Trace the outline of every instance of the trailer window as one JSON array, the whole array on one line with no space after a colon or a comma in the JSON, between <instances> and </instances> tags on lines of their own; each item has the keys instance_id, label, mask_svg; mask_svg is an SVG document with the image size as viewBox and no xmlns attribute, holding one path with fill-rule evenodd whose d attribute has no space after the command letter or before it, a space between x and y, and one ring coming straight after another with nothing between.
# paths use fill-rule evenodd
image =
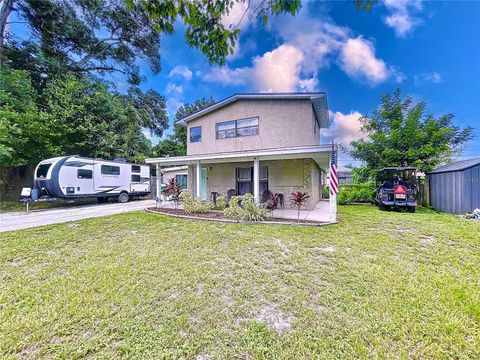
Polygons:
<instances>
[{"instance_id":1,"label":"trailer window","mask_svg":"<svg viewBox=\"0 0 480 360\"><path fill-rule=\"evenodd\" d=\"M101 168L101 173L107 175L119 175L120 173L120 167L116 166L106 165L102 165Z\"/></svg>"},{"instance_id":2,"label":"trailer window","mask_svg":"<svg viewBox=\"0 0 480 360\"><path fill-rule=\"evenodd\" d=\"M140 182L141 180L141 179L140 175L138 175L132 174L131 177L131 182Z\"/></svg>"},{"instance_id":3,"label":"trailer window","mask_svg":"<svg viewBox=\"0 0 480 360\"><path fill-rule=\"evenodd\" d=\"M49 169L52 164L51 163L49 164L43 164L39 165L36 173L36 177L39 178L45 178L47 175Z\"/></svg>"},{"instance_id":4,"label":"trailer window","mask_svg":"<svg viewBox=\"0 0 480 360\"><path fill-rule=\"evenodd\" d=\"M135 173L140 173L141 170L140 165L132 165L131 171Z\"/></svg>"},{"instance_id":5,"label":"trailer window","mask_svg":"<svg viewBox=\"0 0 480 360\"><path fill-rule=\"evenodd\" d=\"M77 178L80 179L92 179L92 170L78 169L77 172Z\"/></svg>"}]
</instances>

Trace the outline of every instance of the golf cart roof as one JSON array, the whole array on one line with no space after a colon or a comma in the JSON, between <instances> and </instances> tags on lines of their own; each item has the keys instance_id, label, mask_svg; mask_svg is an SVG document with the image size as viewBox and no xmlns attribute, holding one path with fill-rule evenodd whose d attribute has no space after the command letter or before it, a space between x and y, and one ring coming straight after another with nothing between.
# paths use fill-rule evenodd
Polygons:
<instances>
[{"instance_id":1,"label":"golf cart roof","mask_svg":"<svg viewBox=\"0 0 480 360\"><path fill-rule=\"evenodd\" d=\"M376 172L389 171L403 171L408 170L406 171L412 170L412 171L417 169L414 167L387 167L385 168L380 169Z\"/></svg>"}]
</instances>

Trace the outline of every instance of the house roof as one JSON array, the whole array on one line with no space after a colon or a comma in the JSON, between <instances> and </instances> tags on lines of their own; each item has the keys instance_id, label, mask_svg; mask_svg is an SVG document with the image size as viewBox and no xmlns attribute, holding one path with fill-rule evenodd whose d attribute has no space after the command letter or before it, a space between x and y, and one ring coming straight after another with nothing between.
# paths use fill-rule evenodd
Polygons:
<instances>
[{"instance_id":1,"label":"house roof","mask_svg":"<svg viewBox=\"0 0 480 360\"><path fill-rule=\"evenodd\" d=\"M242 151L238 151L219 153L192 155L172 157L149 158L144 161L148 164L157 164L165 166L183 165L201 163L215 163L234 162L249 161L256 157L263 161L264 160L291 159L313 158L317 162L328 162L329 155L332 150L332 144L320 145L301 147L280 148Z\"/></svg>"},{"instance_id":2,"label":"house roof","mask_svg":"<svg viewBox=\"0 0 480 360\"><path fill-rule=\"evenodd\" d=\"M438 167L429 173L430 174L447 172L464 170L480 164L480 158L474 158L472 159L462 160L446 164Z\"/></svg>"},{"instance_id":3,"label":"house roof","mask_svg":"<svg viewBox=\"0 0 480 360\"><path fill-rule=\"evenodd\" d=\"M175 166L173 167L163 168L162 171L162 173L172 172L179 171L184 171L188 170L188 166Z\"/></svg>"},{"instance_id":4,"label":"house roof","mask_svg":"<svg viewBox=\"0 0 480 360\"><path fill-rule=\"evenodd\" d=\"M340 173L352 173L352 169L345 166L339 165L337 168L337 172Z\"/></svg>"},{"instance_id":5,"label":"house roof","mask_svg":"<svg viewBox=\"0 0 480 360\"><path fill-rule=\"evenodd\" d=\"M178 123L184 125L188 122L225 106L239 100L284 100L307 99L311 101L317 121L320 127L325 128L329 128L329 119L326 92L311 92L309 93L239 93L231 96L183 118L179 119Z\"/></svg>"}]
</instances>

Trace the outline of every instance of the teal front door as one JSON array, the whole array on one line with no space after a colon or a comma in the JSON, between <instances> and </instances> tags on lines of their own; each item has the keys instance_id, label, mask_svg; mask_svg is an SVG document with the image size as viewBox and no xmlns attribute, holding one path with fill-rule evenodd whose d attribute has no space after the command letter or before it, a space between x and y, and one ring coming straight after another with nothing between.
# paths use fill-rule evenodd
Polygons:
<instances>
[{"instance_id":1,"label":"teal front door","mask_svg":"<svg viewBox=\"0 0 480 360\"><path fill-rule=\"evenodd\" d=\"M206 201L207 199L207 169L205 168L201 168L201 173L200 192L200 198L202 201Z\"/></svg>"}]
</instances>

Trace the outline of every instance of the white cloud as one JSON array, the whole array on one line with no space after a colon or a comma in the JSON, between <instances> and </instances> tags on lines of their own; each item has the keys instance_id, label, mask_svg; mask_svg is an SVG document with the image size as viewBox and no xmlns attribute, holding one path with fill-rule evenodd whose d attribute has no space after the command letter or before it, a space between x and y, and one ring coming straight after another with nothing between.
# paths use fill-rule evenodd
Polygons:
<instances>
[{"instance_id":1,"label":"white cloud","mask_svg":"<svg viewBox=\"0 0 480 360\"><path fill-rule=\"evenodd\" d=\"M443 80L441 74L437 72L433 72L429 73L425 73L417 75L414 76L414 81L415 85L420 85L424 83L432 83L437 84L442 82Z\"/></svg>"},{"instance_id":2,"label":"white cloud","mask_svg":"<svg viewBox=\"0 0 480 360\"><path fill-rule=\"evenodd\" d=\"M175 116L176 113L179 107L183 105L182 101L180 99L173 97L169 98L168 98L166 102L166 108L168 116L171 117Z\"/></svg>"},{"instance_id":3,"label":"white cloud","mask_svg":"<svg viewBox=\"0 0 480 360\"><path fill-rule=\"evenodd\" d=\"M241 30L245 29L250 25L252 18L251 13L249 9L249 1L245 1L243 2L234 2L233 7L230 9L228 14L222 17L221 22L227 29L232 28L237 28ZM254 7L251 4L250 7Z\"/></svg>"},{"instance_id":4,"label":"white cloud","mask_svg":"<svg viewBox=\"0 0 480 360\"><path fill-rule=\"evenodd\" d=\"M390 74L385 62L375 56L375 49L373 45L370 41L366 40L361 37L358 37L354 39L348 39L341 51L339 61L340 59L340 67L351 77L368 80L375 84L382 82L387 79Z\"/></svg>"},{"instance_id":5,"label":"white cloud","mask_svg":"<svg viewBox=\"0 0 480 360\"><path fill-rule=\"evenodd\" d=\"M183 86L179 85L175 85L175 84L170 82L167 84L166 91L168 93L173 94L177 94L179 95L183 93Z\"/></svg>"},{"instance_id":6,"label":"white cloud","mask_svg":"<svg viewBox=\"0 0 480 360\"><path fill-rule=\"evenodd\" d=\"M252 78L251 68L247 67L232 69L227 66L220 68L214 68L209 72L203 75L199 73L203 80L209 82L217 82L223 85L227 85L242 86L247 85L248 81Z\"/></svg>"},{"instance_id":7,"label":"white cloud","mask_svg":"<svg viewBox=\"0 0 480 360\"><path fill-rule=\"evenodd\" d=\"M318 80L315 74L312 78L300 79L299 82L298 87L300 91L305 92L312 92L316 90L318 85Z\"/></svg>"},{"instance_id":8,"label":"white cloud","mask_svg":"<svg viewBox=\"0 0 480 360\"><path fill-rule=\"evenodd\" d=\"M318 71L335 63L352 78L363 80L373 85L392 79L400 84L405 78L401 72L392 66L387 66L384 60L376 56L376 49L372 42L361 37L354 37L351 29L334 24L332 20L320 14L313 18L304 7L296 17L286 16L273 17L269 27L282 41L281 45L261 55L252 58L252 65L238 68L225 67L212 69L207 73L201 75L204 81L217 82L225 86L244 86L253 91L315 91L318 86ZM297 25L302 24L301 32ZM235 18L232 14L230 21Z\"/></svg>"},{"instance_id":9,"label":"white cloud","mask_svg":"<svg viewBox=\"0 0 480 360\"><path fill-rule=\"evenodd\" d=\"M284 44L270 52L266 52L263 56L254 58L253 63L253 71L254 81L259 89L263 90L267 90L271 89L276 92L284 92L295 91L299 83L302 63L304 59L303 53L297 48L293 46Z\"/></svg>"},{"instance_id":10,"label":"white cloud","mask_svg":"<svg viewBox=\"0 0 480 360\"><path fill-rule=\"evenodd\" d=\"M359 119L362 115L358 111L354 111L349 114L344 114L341 112L330 112L331 125L330 128L320 130L322 135L322 136L326 137L337 143L340 143L345 145L349 145L351 141L358 140L367 136L361 132L361 124Z\"/></svg>"},{"instance_id":11,"label":"white cloud","mask_svg":"<svg viewBox=\"0 0 480 360\"><path fill-rule=\"evenodd\" d=\"M422 10L422 4L420 0L385 0L385 5L391 15L384 17L384 22L390 27L394 29L396 35L400 37L405 37L409 33L413 31L415 27L421 23L421 19L412 14Z\"/></svg>"},{"instance_id":12,"label":"white cloud","mask_svg":"<svg viewBox=\"0 0 480 360\"><path fill-rule=\"evenodd\" d=\"M182 77L186 80L188 81L192 79L192 75L193 75L192 71L187 67L182 65L179 65L170 71L169 76L169 77L178 76Z\"/></svg>"},{"instance_id":13,"label":"white cloud","mask_svg":"<svg viewBox=\"0 0 480 360\"><path fill-rule=\"evenodd\" d=\"M217 82L223 85L244 86L248 86L256 91L265 92L282 92L305 91L314 91L319 81L315 76L311 77L303 78L303 71L304 55L302 51L293 45L283 44L275 49L265 53L261 56L254 57L252 66L233 69L228 67L216 68L203 75L203 80L209 82Z\"/></svg>"}]
</instances>

